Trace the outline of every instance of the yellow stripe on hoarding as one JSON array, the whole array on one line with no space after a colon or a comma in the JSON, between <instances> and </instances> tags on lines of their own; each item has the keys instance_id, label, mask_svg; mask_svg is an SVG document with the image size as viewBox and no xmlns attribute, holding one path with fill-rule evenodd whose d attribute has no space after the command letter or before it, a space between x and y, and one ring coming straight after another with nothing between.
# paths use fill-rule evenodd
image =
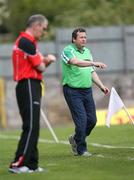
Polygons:
<instances>
[{"instance_id":1,"label":"yellow stripe on hoarding","mask_svg":"<svg viewBox=\"0 0 134 180\"><path fill-rule=\"evenodd\" d=\"M121 109L121 110L112 116L111 121L111 125L127 124L131 124L132 123L124 110L125 109ZM106 123L105 124L107 114L107 110L97 110L97 121L98 119L97 124L97 126L105 125ZM133 120L134 120L134 108L127 108L128 111Z\"/></svg>"},{"instance_id":2,"label":"yellow stripe on hoarding","mask_svg":"<svg viewBox=\"0 0 134 180\"><path fill-rule=\"evenodd\" d=\"M5 103L5 90L4 86L5 88L4 83L4 79L0 78L0 125L2 128L6 128L7 126L6 114Z\"/></svg>"}]
</instances>

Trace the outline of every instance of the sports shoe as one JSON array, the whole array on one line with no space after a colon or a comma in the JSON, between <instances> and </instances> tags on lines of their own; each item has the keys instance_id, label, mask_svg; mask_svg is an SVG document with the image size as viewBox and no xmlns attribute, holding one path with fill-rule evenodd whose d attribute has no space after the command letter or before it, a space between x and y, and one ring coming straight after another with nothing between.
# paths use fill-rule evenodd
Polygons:
<instances>
[{"instance_id":1,"label":"sports shoe","mask_svg":"<svg viewBox=\"0 0 134 180\"><path fill-rule=\"evenodd\" d=\"M77 155L78 154L77 149L77 145L73 135L72 134L69 138L69 142L71 145L72 151L74 155Z\"/></svg>"},{"instance_id":2,"label":"sports shoe","mask_svg":"<svg viewBox=\"0 0 134 180\"><path fill-rule=\"evenodd\" d=\"M9 168L9 172L16 173L16 174L23 173L31 173L35 171L31 169L30 169L26 166L23 166L19 167L15 167Z\"/></svg>"},{"instance_id":3,"label":"sports shoe","mask_svg":"<svg viewBox=\"0 0 134 180\"><path fill-rule=\"evenodd\" d=\"M93 155L89 152L87 151L86 151L84 153L79 156L89 157Z\"/></svg>"},{"instance_id":4,"label":"sports shoe","mask_svg":"<svg viewBox=\"0 0 134 180\"><path fill-rule=\"evenodd\" d=\"M38 172L42 172L46 170L40 167L39 167L33 171Z\"/></svg>"},{"instance_id":5,"label":"sports shoe","mask_svg":"<svg viewBox=\"0 0 134 180\"><path fill-rule=\"evenodd\" d=\"M26 166L22 166L20 167L15 167L9 168L9 172L16 173L16 174L23 173L27 173L40 172L46 171L46 170L40 167L38 167L38 168L34 170L29 168Z\"/></svg>"}]
</instances>

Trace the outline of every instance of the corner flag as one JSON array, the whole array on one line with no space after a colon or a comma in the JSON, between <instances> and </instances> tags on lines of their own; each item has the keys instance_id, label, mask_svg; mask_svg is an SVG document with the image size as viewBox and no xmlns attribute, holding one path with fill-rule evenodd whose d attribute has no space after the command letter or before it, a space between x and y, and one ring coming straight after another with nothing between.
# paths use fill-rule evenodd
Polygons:
<instances>
[{"instance_id":1,"label":"corner flag","mask_svg":"<svg viewBox=\"0 0 134 180\"><path fill-rule=\"evenodd\" d=\"M107 116L106 121L106 126L110 127L110 123L112 116L122 108L124 108L124 109L129 117L130 120L134 123L131 117L126 109L126 108L123 102L120 97L116 91L114 87L112 87L110 97L109 103Z\"/></svg>"}]
</instances>

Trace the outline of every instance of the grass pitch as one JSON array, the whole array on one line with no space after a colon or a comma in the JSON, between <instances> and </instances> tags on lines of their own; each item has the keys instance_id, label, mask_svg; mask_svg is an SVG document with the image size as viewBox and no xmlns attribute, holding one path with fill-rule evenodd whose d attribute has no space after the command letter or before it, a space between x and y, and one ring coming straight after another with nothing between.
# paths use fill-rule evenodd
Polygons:
<instances>
[{"instance_id":1,"label":"grass pitch","mask_svg":"<svg viewBox=\"0 0 134 180\"><path fill-rule=\"evenodd\" d=\"M45 143L41 142L39 143L40 161L40 166L46 169L46 172L39 173L23 174L12 174L8 172L8 166L14 155L16 148L17 144L17 140L13 139L14 136L20 136L20 131L11 130L9 131L0 131L0 180L26 180L30 179L35 180L123 180L134 179L134 125L121 125L119 126L112 126L111 128L103 127L95 127L91 135L87 139L89 152L93 153L93 157L77 157L72 155L70 146L67 144ZM60 140L68 141L68 136L74 131L72 126L63 127L58 127L54 129L59 139ZM48 129L42 129L40 134L40 138L49 140L53 140L51 135Z\"/></svg>"}]
</instances>

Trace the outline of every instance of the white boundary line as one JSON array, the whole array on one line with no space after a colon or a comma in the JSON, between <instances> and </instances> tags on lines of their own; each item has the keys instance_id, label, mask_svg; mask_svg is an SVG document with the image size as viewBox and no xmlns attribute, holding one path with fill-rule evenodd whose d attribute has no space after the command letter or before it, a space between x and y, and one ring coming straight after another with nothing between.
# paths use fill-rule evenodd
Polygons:
<instances>
[{"instance_id":1,"label":"white boundary line","mask_svg":"<svg viewBox=\"0 0 134 180\"><path fill-rule=\"evenodd\" d=\"M124 146L114 146L102 144L96 143L91 143L92 146L97 147L101 147L109 149L134 149L134 147Z\"/></svg>"},{"instance_id":2,"label":"white boundary line","mask_svg":"<svg viewBox=\"0 0 134 180\"><path fill-rule=\"evenodd\" d=\"M100 147L110 149L134 149L134 147L124 146L114 146L102 144L96 143L90 143L91 146L96 147ZM19 137L17 136L12 136L4 135L0 134L0 139L8 139L15 140L19 140ZM39 142L42 143L54 144L57 143L53 140L49 140L41 139L40 137ZM64 144L68 145L70 143L67 141L61 141L63 140L59 141L59 144Z\"/></svg>"},{"instance_id":3,"label":"white boundary line","mask_svg":"<svg viewBox=\"0 0 134 180\"><path fill-rule=\"evenodd\" d=\"M0 139L9 139L14 140L18 140L21 138L19 136L15 136L11 135L13 136L4 135L0 134ZM45 143L54 144L57 143L53 140L49 140L41 139L40 137L39 142L41 143ZM69 142L67 141L61 141L63 140L59 141L59 144L69 144Z\"/></svg>"}]
</instances>

